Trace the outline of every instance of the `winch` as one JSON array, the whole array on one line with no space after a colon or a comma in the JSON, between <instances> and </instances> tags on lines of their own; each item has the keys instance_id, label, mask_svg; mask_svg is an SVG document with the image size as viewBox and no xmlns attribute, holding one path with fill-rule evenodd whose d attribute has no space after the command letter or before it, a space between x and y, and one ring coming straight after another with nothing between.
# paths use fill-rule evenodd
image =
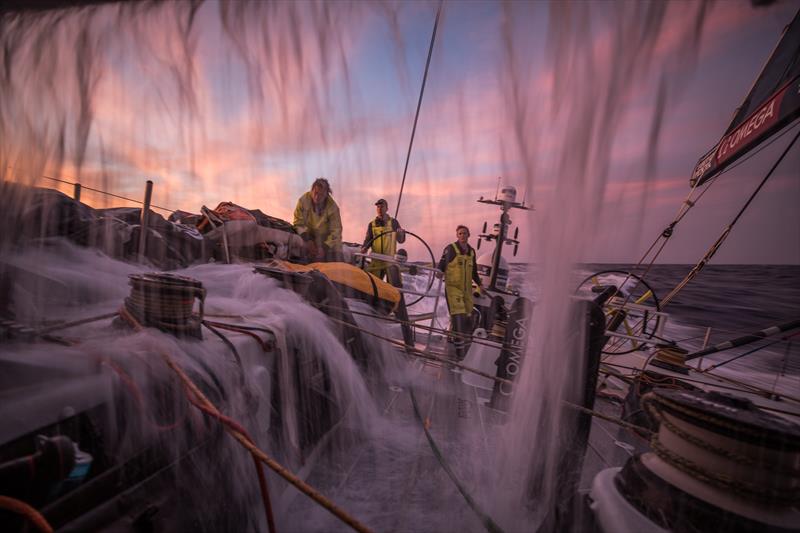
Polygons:
<instances>
[{"instance_id":1,"label":"winch","mask_svg":"<svg viewBox=\"0 0 800 533\"><path fill-rule=\"evenodd\" d=\"M649 530L692 531L724 530L734 532L797 531L800 518L800 426L759 409L747 399L716 392L657 388L642 398L642 406L660 424L650 443L652 451L630 458L622 469L609 469L598 474L592 488L593 506L604 531L640 531L646 520L650 522Z\"/></svg>"},{"instance_id":2,"label":"winch","mask_svg":"<svg viewBox=\"0 0 800 533\"><path fill-rule=\"evenodd\" d=\"M144 326L157 328L175 335L202 338L201 328L206 292L200 281L184 276L168 273L147 273L129 275L129 283L131 287L131 293L125 300L125 308ZM196 314L194 310L195 300L199 300L199 308Z\"/></svg>"}]
</instances>

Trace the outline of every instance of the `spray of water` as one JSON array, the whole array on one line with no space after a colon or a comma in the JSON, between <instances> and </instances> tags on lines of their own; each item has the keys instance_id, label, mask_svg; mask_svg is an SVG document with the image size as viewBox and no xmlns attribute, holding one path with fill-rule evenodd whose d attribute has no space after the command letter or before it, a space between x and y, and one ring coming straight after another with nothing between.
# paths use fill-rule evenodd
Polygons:
<instances>
[{"instance_id":1,"label":"spray of water","mask_svg":"<svg viewBox=\"0 0 800 533\"><path fill-rule=\"evenodd\" d=\"M0 171L3 203L0 251L15 257L4 262L6 272L14 271L14 316L31 324L57 318L85 303L95 310L112 309L127 292L125 276L143 268L117 262L69 244L34 239L69 233L58 198L30 213L38 197L19 185L43 185L43 175L86 182L127 195L130 176L165 175L168 205L203 205L206 195L237 194L272 209L295 191L260 167L306 175L321 159L337 172L355 175L353 193L374 195L370 180L399 158L377 153L363 141L378 131L382 138L403 147L409 129L391 120L362 111L361 73L352 71L352 55L365 23L377 17L387 25L399 100L410 102L407 54L412 46L399 31L404 16L432 16L436 4L405 7L394 3L144 2L86 6L62 10L0 12L0 140ZM481 134L477 114L502 117L499 138L494 138L504 174L525 177L528 191L539 190L537 229L528 242L529 258L539 261L533 328L511 415L496 443L477 431L464 430L459 441L442 444L481 504L510 532L550 527L568 429L561 406L583 387L583 341L569 299L576 282L571 272L603 211L604 191L613 171L611 151L627 111L648 99L638 91L652 83L655 100L646 130L644 177L653 172L665 105L681 88L670 70L693 57L703 26L706 3L676 6L660 3L509 3L487 6L498 64L492 99L467 82L452 95L436 97L437 80L431 80L433 118L457 124L467 169L481 168L470 151ZM313 381L315 365L325 365L331 378L324 388L344 428L325 460L302 448L299 413L307 383L259 379L270 373L253 345L242 355L248 372L235 366L221 343L188 345L165 336L131 335L115 346L112 361L148 390L165 390L137 404L114 397L126 422L110 425L123 455L150 443L178 452L199 438L219 438L220 456L198 459L196 476L177 483L212 485L221 478L237 480L231 499L244 510L257 507L257 489L246 457L185 404L171 377L146 355L163 348L171 352L231 414L239 416L258 441L305 476L312 471L357 513L364 512L378 529L440 530L481 527L471 514L439 509L461 499L438 468L413 421L388 421L354 362L318 313L269 280L241 266L198 265L183 273L202 280L209 291L208 311L255 317L281 339L278 376L288 381L290 364L302 357L312 370L303 377ZM275 498L280 520L307 530L328 531L342 526L289 490ZM383 380L401 389L412 384L417 368L404 365L381 342L368 340ZM451 206L430 205L425 184L406 191L422 225L450 221ZM689 10L693 19L677 38L688 44L667 55L659 49L666 23ZM125 416L135 410L190 418L189 428L177 439L146 416ZM105 225L77 244L94 246L113 256L118 236ZM454 151L448 132L423 133L417 143ZM419 174L427 177L454 167L431 161L423 152ZM442 36L455 31L460 5L446 8ZM114 332L84 348L88 357L104 354ZM459 62L438 51L434 63L450 74ZM364 327L383 335L398 334L370 319L359 319ZM406 465L432 474L408 477ZM470 179L458 183L473 202ZM359 459L350 471L349 450ZM19 220L34 220L18 232Z\"/></svg>"},{"instance_id":2,"label":"spray of water","mask_svg":"<svg viewBox=\"0 0 800 533\"><path fill-rule=\"evenodd\" d=\"M532 322L532 332L509 423L505 427L498 467L502 488L493 508L511 530L536 530L539 523L546 529L567 527L553 515L559 499L558 482L569 476L564 460L574 444L570 439L575 418L563 402L579 402L586 372L586 339L582 333L585 317L578 313L571 298L577 282L574 269L589 241L597 237L591 230L603 214L604 189L613 171L611 161L612 149L621 125L647 79L664 79L672 62L693 57L705 14L704 4L692 5L695 19L684 37L696 46L677 51L677 56L660 57L657 52L670 7L666 3L628 4L554 3L550 5L546 53L550 84L544 95L527 91L519 69L510 67L508 81L509 112L514 118L515 148L524 164L529 189L549 175L554 176L552 194L536 198L540 217L536 240L530 243L540 261L536 283L539 289ZM530 52L520 34L518 4L507 4L504 21L507 64L513 67ZM644 179L652 174L668 86L661 83L651 117ZM542 155L543 138L557 147L550 158Z\"/></svg>"}]
</instances>

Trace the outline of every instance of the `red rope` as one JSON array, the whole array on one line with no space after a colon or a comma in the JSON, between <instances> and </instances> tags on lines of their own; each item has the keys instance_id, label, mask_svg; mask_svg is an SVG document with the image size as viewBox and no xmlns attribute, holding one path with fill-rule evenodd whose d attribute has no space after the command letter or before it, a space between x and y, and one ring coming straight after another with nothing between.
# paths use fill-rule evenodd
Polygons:
<instances>
[{"instance_id":1,"label":"red rope","mask_svg":"<svg viewBox=\"0 0 800 533\"><path fill-rule=\"evenodd\" d=\"M196 407L208 415L216 419L234 431L239 433L246 438L249 443L255 446L255 443L245 428L237 422L229 417L219 412L213 405L204 403L202 399L198 398L191 389L185 387L188 400ZM259 485L265 510L268 528L271 533L275 533L274 515L272 509L265 475L261 463L256 455L252 453L251 454L258 477Z\"/></svg>"},{"instance_id":2,"label":"red rope","mask_svg":"<svg viewBox=\"0 0 800 533\"><path fill-rule=\"evenodd\" d=\"M53 529L44 517L35 509L26 503L17 499L5 496L0 496L0 508L22 515L26 518L40 531L44 533L52 533Z\"/></svg>"},{"instance_id":3,"label":"red rope","mask_svg":"<svg viewBox=\"0 0 800 533\"><path fill-rule=\"evenodd\" d=\"M136 383L124 369L109 359L104 357L101 361L110 367L118 376L132 396L140 413L142 413L145 419L160 432L172 430L182 425L186 419L187 412L185 410L181 419L176 419L173 423L163 425L159 423L152 417L145 414L143 409L144 403L141 391Z\"/></svg>"},{"instance_id":4,"label":"red rope","mask_svg":"<svg viewBox=\"0 0 800 533\"><path fill-rule=\"evenodd\" d=\"M184 388L188 401L203 412L218 420L231 429L245 438L248 443L255 447L255 443L246 430L237 422L219 412L210 401L203 397L199 390L195 391L183 380ZM264 471L257 456L251 452L257 474L269 532L276 533L273 513ZM120 316L134 327L138 332L143 330L142 326L124 307L120 309ZM168 365L183 379L183 375L168 355L161 353Z\"/></svg>"},{"instance_id":5,"label":"red rope","mask_svg":"<svg viewBox=\"0 0 800 533\"><path fill-rule=\"evenodd\" d=\"M193 398L197 403L192 403L204 412L210 411L216 419L225 422L224 425L231 435L256 458L298 489L353 529L361 533L372 533L369 528L337 506L330 500L288 470L257 447L250 438L240 431L232 428L236 427L240 428L239 424L221 414L196 385L165 351L159 349L159 353L167 366L178 375L187 390L192 392L188 396L191 402ZM144 331L144 327L123 306L119 312L121 317L131 324L136 331ZM265 507L265 512L271 515L271 507ZM264 499L268 506L269 499L267 492ZM266 482L261 486L266 487ZM201 408L201 404L205 409Z\"/></svg>"},{"instance_id":6,"label":"red rope","mask_svg":"<svg viewBox=\"0 0 800 533\"><path fill-rule=\"evenodd\" d=\"M265 352L271 351L272 347L269 342L265 340L253 331L237 327L233 325L210 321L203 321L206 323L216 328L227 330L244 334L254 338Z\"/></svg>"}]
</instances>

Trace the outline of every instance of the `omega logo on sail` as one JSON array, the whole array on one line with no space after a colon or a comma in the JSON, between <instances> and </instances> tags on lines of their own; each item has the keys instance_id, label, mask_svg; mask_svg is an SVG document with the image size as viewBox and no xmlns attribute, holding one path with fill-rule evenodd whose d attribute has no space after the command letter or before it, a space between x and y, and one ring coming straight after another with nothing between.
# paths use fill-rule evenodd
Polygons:
<instances>
[{"instance_id":1,"label":"omega logo on sail","mask_svg":"<svg viewBox=\"0 0 800 533\"><path fill-rule=\"evenodd\" d=\"M717 154L718 161L722 161L734 153L740 146L745 144L765 127L769 120L774 118L777 96L766 104L751 118L721 142Z\"/></svg>"},{"instance_id":2,"label":"omega logo on sail","mask_svg":"<svg viewBox=\"0 0 800 533\"><path fill-rule=\"evenodd\" d=\"M696 180L704 174L711 168L712 164L716 157L719 145L709 153L697 166L692 176L692 180Z\"/></svg>"}]
</instances>

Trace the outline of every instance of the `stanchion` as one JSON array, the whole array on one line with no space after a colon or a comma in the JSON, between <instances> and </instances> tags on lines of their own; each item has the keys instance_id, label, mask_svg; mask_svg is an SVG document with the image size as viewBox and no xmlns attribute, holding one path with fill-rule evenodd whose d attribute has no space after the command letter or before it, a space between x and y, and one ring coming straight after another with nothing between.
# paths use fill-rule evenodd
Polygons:
<instances>
[{"instance_id":1,"label":"stanchion","mask_svg":"<svg viewBox=\"0 0 800 533\"><path fill-rule=\"evenodd\" d=\"M141 218L139 238L138 257L140 262L144 260L146 248L146 237L148 229L148 216L150 207L153 185L152 180L147 180L144 200L141 212Z\"/></svg>"}]
</instances>

